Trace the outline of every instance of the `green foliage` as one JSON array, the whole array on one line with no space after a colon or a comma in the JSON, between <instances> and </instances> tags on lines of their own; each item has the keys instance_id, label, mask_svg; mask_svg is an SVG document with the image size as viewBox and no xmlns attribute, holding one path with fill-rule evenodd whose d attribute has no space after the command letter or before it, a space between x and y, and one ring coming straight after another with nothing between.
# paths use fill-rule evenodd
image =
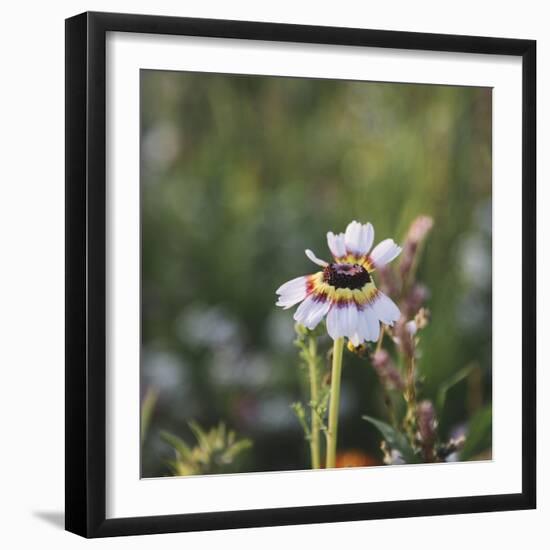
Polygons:
<instances>
[{"instance_id":1,"label":"green foliage","mask_svg":"<svg viewBox=\"0 0 550 550\"><path fill-rule=\"evenodd\" d=\"M321 387L320 395L318 400L314 402L310 402L310 404L312 411L319 419L321 423L321 429L326 431L325 420L327 415L330 395L330 387L326 385Z\"/></svg>"},{"instance_id":2,"label":"green foliage","mask_svg":"<svg viewBox=\"0 0 550 550\"><path fill-rule=\"evenodd\" d=\"M235 471L237 460L241 454L252 446L252 442L248 439L237 439L235 431L227 431L225 424L221 423L216 427L206 431L198 424L192 421L189 425L198 443L192 448L179 437L168 432L161 432L162 439L172 447L176 455L175 459L167 461L174 475L181 476L199 474L216 474Z\"/></svg>"},{"instance_id":3,"label":"green foliage","mask_svg":"<svg viewBox=\"0 0 550 550\"><path fill-rule=\"evenodd\" d=\"M291 404L291 407L295 414L297 418L304 433L306 440L310 440L311 436L311 430L309 425L308 420L304 406L301 402L296 402Z\"/></svg>"},{"instance_id":4,"label":"green foliage","mask_svg":"<svg viewBox=\"0 0 550 550\"><path fill-rule=\"evenodd\" d=\"M307 414L303 403L299 402L295 402L290 405L298 420L307 440L309 440L311 435L310 428L308 424L311 420L311 415L315 415L319 420L321 430L326 431L326 419L328 408L330 393L330 388L324 385L321 389L320 398L316 401L310 401L308 404L310 408L310 414Z\"/></svg>"},{"instance_id":5,"label":"green foliage","mask_svg":"<svg viewBox=\"0 0 550 550\"><path fill-rule=\"evenodd\" d=\"M192 460L192 451L190 447L179 437L175 435L168 432L161 432L161 436L163 440L171 446L176 452L178 456L178 460L184 461L188 461Z\"/></svg>"},{"instance_id":6,"label":"green foliage","mask_svg":"<svg viewBox=\"0 0 550 550\"><path fill-rule=\"evenodd\" d=\"M476 366L474 365L470 365L458 370L455 374L440 386L437 395L437 407L440 412L444 411L445 404L448 391L462 381L466 379Z\"/></svg>"},{"instance_id":7,"label":"green foliage","mask_svg":"<svg viewBox=\"0 0 550 550\"><path fill-rule=\"evenodd\" d=\"M143 443L147 435L151 420L158 398L158 391L153 388L149 388L142 403L141 408L141 439Z\"/></svg>"},{"instance_id":8,"label":"green foliage","mask_svg":"<svg viewBox=\"0 0 550 550\"><path fill-rule=\"evenodd\" d=\"M167 475L158 433L163 430L178 434L181 424L194 417L204 426L213 426L221 417L240 434L254 439L254 450L247 455L250 471L291 470L308 467L302 431L287 404L302 399L309 426L312 408L303 386L303 369L297 369L290 312L275 309L275 289L291 278L318 270L302 254L308 247L327 260L326 231L343 231L351 219L374 223L377 242L389 237L401 244L410 222L421 213L435 219L417 274L429 290L432 321L422 334L422 356L418 366L422 397L436 401L444 393L444 441L455 427L470 422L468 383L454 384L452 391L440 390L463 367L474 362L481 368L481 405L491 404L491 90L485 88L336 81L162 71L141 71L142 336L143 346L142 379L145 387L155 387L159 395L153 416L145 412L142 464L144 477ZM353 448L379 458L378 438L365 438L361 413L384 419L387 413L372 371L355 367L359 359L351 356L344 367L342 404L348 406L340 424L340 448ZM321 382L325 360L318 362L321 393L312 411L322 419L326 415L327 388ZM330 347L320 336L320 349Z\"/></svg>"},{"instance_id":9,"label":"green foliage","mask_svg":"<svg viewBox=\"0 0 550 550\"><path fill-rule=\"evenodd\" d=\"M362 418L372 424L380 433L391 449L394 449L398 451L406 463L415 463L419 461L414 450L410 445L405 435L384 422L369 416L364 415Z\"/></svg>"},{"instance_id":10,"label":"green foliage","mask_svg":"<svg viewBox=\"0 0 550 550\"><path fill-rule=\"evenodd\" d=\"M319 419L321 429L326 430L325 422L328 409L328 403L330 392L330 386L321 382L321 373L322 361L317 348L317 341L324 331L324 323L320 323L316 329L312 331L297 322L294 327L296 335L294 342L295 346L299 349L300 367L305 373L304 378L307 382L309 388L311 376L315 376L315 382L317 389L317 394L315 399L311 399L307 402L311 413L307 414L303 403L293 403L291 406L297 417L303 429L307 439L310 439L310 429L308 425L311 421L311 416L314 415Z\"/></svg>"},{"instance_id":11,"label":"green foliage","mask_svg":"<svg viewBox=\"0 0 550 550\"><path fill-rule=\"evenodd\" d=\"M470 460L474 459L483 453L491 449L492 439L492 406L487 406L472 417L468 423L468 430L465 444L460 454L461 460Z\"/></svg>"},{"instance_id":12,"label":"green foliage","mask_svg":"<svg viewBox=\"0 0 550 550\"><path fill-rule=\"evenodd\" d=\"M299 350L300 366L305 373L304 380L308 387L306 391L309 396L309 415L301 402L292 403L291 407L297 417L306 439L310 445L311 462L312 468L319 468L323 462L320 435L322 431L327 436L328 430L326 422L330 392L330 386L322 381L321 370L322 361L318 349L318 341L323 332L324 323L320 323L314 331L310 330L296 322L294 329L296 336L294 343Z\"/></svg>"}]
</instances>

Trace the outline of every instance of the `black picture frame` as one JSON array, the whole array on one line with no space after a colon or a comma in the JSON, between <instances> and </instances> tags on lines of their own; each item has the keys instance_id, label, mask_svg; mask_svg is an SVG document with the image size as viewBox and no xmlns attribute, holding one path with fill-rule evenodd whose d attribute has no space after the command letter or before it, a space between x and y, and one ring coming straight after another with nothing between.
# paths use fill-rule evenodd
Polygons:
<instances>
[{"instance_id":1,"label":"black picture frame","mask_svg":"<svg viewBox=\"0 0 550 550\"><path fill-rule=\"evenodd\" d=\"M87 537L98 537L344 521L527 509L536 507L536 326L536 41L527 40L265 23L105 13L84 13L66 20L66 530ZM522 179L523 245L522 250L523 299L522 400L522 489L521 493L435 499L301 507L106 519L106 411L106 168L105 53L106 35L109 31L358 46L504 55L521 57L523 70Z\"/></svg>"}]
</instances>

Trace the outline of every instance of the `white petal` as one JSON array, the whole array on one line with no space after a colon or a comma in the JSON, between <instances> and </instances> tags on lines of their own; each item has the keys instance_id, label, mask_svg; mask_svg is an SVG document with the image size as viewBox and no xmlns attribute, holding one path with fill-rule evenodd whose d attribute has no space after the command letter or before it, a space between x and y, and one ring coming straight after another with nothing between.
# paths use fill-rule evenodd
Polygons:
<instances>
[{"instance_id":1,"label":"white petal","mask_svg":"<svg viewBox=\"0 0 550 550\"><path fill-rule=\"evenodd\" d=\"M370 258L375 267L379 268L386 264L390 262L401 253L402 249L391 239L386 239L378 244L373 250L370 255Z\"/></svg>"},{"instance_id":2,"label":"white petal","mask_svg":"<svg viewBox=\"0 0 550 550\"><path fill-rule=\"evenodd\" d=\"M371 309L367 313L367 321L369 328L369 340L375 342L379 341L381 329L381 325L375 314Z\"/></svg>"},{"instance_id":3,"label":"white petal","mask_svg":"<svg viewBox=\"0 0 550 550\"><path fill-rule=\"evenodd\" d=\"M327 317L327 331L332 338L336 339L340 337L346 337L351 338L357 333L357 321L358 313L355 303L351 303L344 305L333 305L330 310Z\"/></svg>"},{"instance_id":4,"label":"white petal","mask_svg":"<svg viewBox=\"0 0 550 550\"><path fill-rule=\"evenodd\" d=\"M357 347L362 343L364 339L356 332L350 339L350 340L355 347Z\"/></svg>"},{"instance_id":5,"label":"white petal","mask_svg":"<svg viewBox=\"0 0 550 550\"><path fill-rule=\"evenodd\" d=\"M330 337L335 340L343 336L343 324L341 318L341 308L334 304L333 304L328 313L327 318L327 331Z\"/></svg>"},{"instance_id":6,"label":"white petal","mask_svg":"<svg viewBox=\"0 0 550 550\"><path fill-rule=\"evenodd\" d=\"M294 315L294 319L299 323L306 326L306 321L311 311L315 306L314 298L311 294L303 301L297 309Z\"/></svg>"},{"instance_id":7,"label":"white petal","mask_svg":"<svg viewBox=\"0 0 550 550\"><path fill-rule=\"evenodd\" d=\"M302 276L291 280L287 282L282 285L276 290L276 294L284 294L296 290L301 290L306 291L307 282L308 278L307 276Z\"/></svg>"},{"instance_id":8,"label":"white petal","mask_svg":"<svg viewBox=\"0 0 550 550\"><path fill-rule=\"evenodd\" d=\"M383 293L379 291L371 306L379 320L385 324L390 325L390 326L399 319L400 315L399 309L391 299Z\"/></svg>"},{"instance_id":9,"label":"white petal","mask_svg":"<svg viewBox=\"0 0 550 550\"><path fill-rule=\"evenodd\" d=\"M322 267L326 267L329 263L316 257L314 253L310 249L306 249L305 252L306 256L314 263Z\"/></svg>"},{"instance_id":10,"label":"white petal","mask_svg":"<svg viewBox=\"0 0 550 550\"><path fill-rule=\"evenodd\" d=\"M363 225L353 220L347 227L345 235L345 244L347 252L351 253L359 257L366 255L372 246L374 238L374 227L369 223Z\"/></svg>"},{"instance_id":11,"label":"white petal","mask_svg":"<svg viewBox=\"0 0 550 550\"><path fill-rule=\"evenodd\" d=\"M327 300L315 300L315 306L311 308L308 318L306 320L305 326L310 329L313 330L325 316L330 309L331 303Z\"/></svg>"},{"instance_id":12,"label":"white petal","mask_svg":"<svg viewBox=\"0 0 550 550\"><path fill-rule=\"evenodd\" d=\"M356 346L360 345L364 341L376 342L379 338L380 332L380 323L373 310L369 305L368 305L358 311L356 334L351 339L352 343Z\"/></svg>"},{"instance_id":13,"label":"white petal","mask_svg":"<svg viewBox=\"0 0 550 550\"><path fill-rule=\"evenodd\" d=\"M276 305L287 309L300 302L306 297L306 292L294 292L292 293L287 293L280 295L276 304Z\"/></svg>"},{"instance_id":14,"label":"white petal","mask_svg":"<svg viewBox=\"0 0 550 550\"><path fill-rule=\"evenodd\" d=\"M367 304L359 314L359 320L358 325L360 328L360 334L362 334L365 340L375 342L379 339L380 331L380 322L372 307Z\"/></svg>"},{"instance_id":15,"label":"white petal","mask_svg":"<svg viewBox=\"0 0 550 550\"><path fill-rule=\"evenodd\" d=\"M287 309L300 302L307 296L307 283L308 277L299 277L287 282L277 289L276 293L280 295L276 305Z\"/></svg>"},{"instance_id":16,"label":"white petal","mask_svg":"<svg viewBox=\"0 0 550 550\"><path fill-rule=\"evenodd\" d=\"M357 329L358 312L357 309L356 304L353 302L341 308L344 312L344 336L351 337L356 333Z\"/></svg>"},{"instance_id":17,"label":"white petal","mask_svg":"<svg viewBox=\"0 0 550 550\"><path fill-rule=\"evenodd\" d=\"M342 233L336 235L331 232L327 232L327 242L330 250L334 258L340 258L346 255L345 240L345 235Z\"/></svg>"},{"instance_id":18,"label":"white petal","mask_svg":"<svg viewBox=\"0 0 550 550\"><path fill-rule=\"evenodd\" d=\"M373 244L374 240L375 232L374 234L374 229L371 223L363 224L363 232L364 238L363 236L364 241L363 243L365 251L363 254L367 254L370 250Z\"/></svg>"},{"instance_id":19,"label":"white petal","mask_svg":"<svg viewBox=\"0 0 550 550\"><path fill-rule=\"evenodd\" d=\"M345 233L345 243L347 251L354 254L359 253L360 244L362 229L362 225L356 221L352 221L347 227Z\"/></svg>"},{"instance_id":20,"label":"white petal","mask_svg":"<svg viewBox=\"0 0 550 550\"><path fill-rule=\"evenodd\" d=\"M371 224L360 225L359 223L358 243L355 249L351 250L358 258L367 254L371 247L374 239L374 230Z\"/></svg>"},{"instance_id":21,"label":"white petal","mask_svg":"<svg viewBox=\"0 0 550 550\"><path fill-rule=\"evenodd\" d=\"M367 341L371 340L370 335L370 331L366 315L365 314L365 309L364 309L360 311L359 310L359 314L357 318L357 334L359 335L360 341L367 340Z\"/></svg>"},{"instance_id":22,"label":"white petal","mask_svg":"<svg viewBox=\"0 0 550 550\"><path fill-rule=\"evenodd\" d=\"M288 297L284 296L286 297L279 297L278 302L277 300L276 305L283 308L284 309L288 309L300 302L304 299L302 296L294 297Z\"/></svg>"},{"instance_id":23,"label":"white petal","mask_svg":"<svg viewBox=\"0 0 550 550\"><path fill-rule=\"evenodd\" d=\"M297 298L303 299L307 296L307 292L305 288L300 288L302 289L291 289L287 291L286 291L279 295L279 298L285 300Z\"/></svg>"}]
</instances>

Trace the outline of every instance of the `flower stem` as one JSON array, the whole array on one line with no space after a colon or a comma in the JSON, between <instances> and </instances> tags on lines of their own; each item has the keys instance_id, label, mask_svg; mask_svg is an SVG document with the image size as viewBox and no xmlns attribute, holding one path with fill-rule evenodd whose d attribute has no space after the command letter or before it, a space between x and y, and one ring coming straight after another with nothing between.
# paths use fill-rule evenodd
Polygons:
<instances>
[{"instance_id":1,"label":"flower stem","mask_svg":"<svg viewBox=\"0 0 550 550\"><path fill-rule=\"evenodd\" d=\"M406 430L412 445L414 444L416 425L417 406L416 401L415 374L415 364L414 355L408 359L407 370L407 386L405 390L405 400L407 404L407 410L404 421Z\"/></svg>"},{"instance_id":2,"label":"flower stem","mask_svg":"<svg viewBox=\"0 0 550 550\"><path fill-rule=\"evenodd\" d=\"M314 337L309 338L308 360L310 389L311 411L311 429L310 440L311 462L312 469L319 469L321 464L320 451L320 419L315 408L318 406L319 396L317 365L317 343Z\"/></svg>"},{"instance_id":3,"label":"flower stem","mask_svg":"<svg viewBox=\"0 0 550 550\"><path fill-rule=\"evenodd\" d=\"M342 358L344 346L344 338L337 338L334 342L332 361L331 388L330 396L329 417L327 440L327 447L326 468L335 468L336 458L337 437L338 423L338 419L340 396L340 388L342 365Z\"/></svg>"},{"instance_id":4,"label":"flower stem","mask_svg":"<svg viewBox=\"0 0 550 550\"><path fill-rule=\"evenodd\" d=\"M381 350L382 346L382 341L383 343L385 329L383 324L381 324L379 338L377 342L376 348L375 352L379 352Z\"/></svg>"}]
</instances>

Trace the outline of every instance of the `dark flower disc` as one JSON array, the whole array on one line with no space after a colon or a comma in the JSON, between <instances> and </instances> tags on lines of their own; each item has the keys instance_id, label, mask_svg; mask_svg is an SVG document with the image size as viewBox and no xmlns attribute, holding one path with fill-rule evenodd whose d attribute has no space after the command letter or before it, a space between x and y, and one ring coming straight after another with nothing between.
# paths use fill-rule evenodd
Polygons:
<instances>
[{"instance_id":1,"label":"dark flower disc","mask_svg":"<svg viewBox=\"0 0 550 550\"><path fill-rule=\"evenodd\" d=\"M359 289L371 281L371 278L368 271L362 266L358 264L336 263L332 263L324 268L323 275L323 280L336 288L340 288Z\"/></svg>"}]
</instances>

